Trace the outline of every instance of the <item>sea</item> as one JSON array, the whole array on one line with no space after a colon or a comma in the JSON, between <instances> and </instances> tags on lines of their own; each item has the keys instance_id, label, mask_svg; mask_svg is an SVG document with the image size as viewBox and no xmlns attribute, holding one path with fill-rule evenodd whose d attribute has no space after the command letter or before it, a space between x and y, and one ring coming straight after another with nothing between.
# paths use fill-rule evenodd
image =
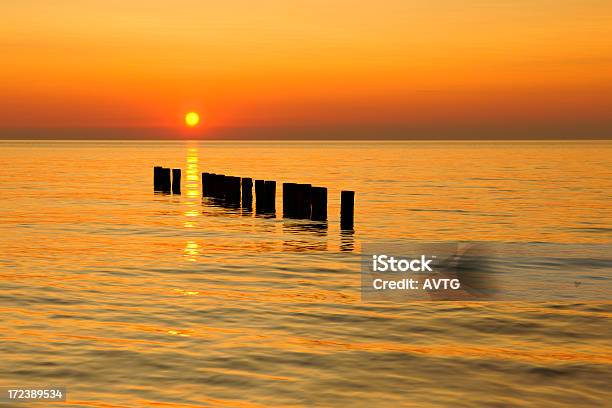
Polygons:
<instances>
[{"instance_id":1,"label":"sea","mask_svg":"<svg viewBox=\"0 0 612 408\"><path fill-rule=\"evenodd\" d=\"M7 141L0 141L0 388L65 388L67 402L5 402L1 406L134 407L612 407L612 141ZM523 280L522 299L512 301L363 301L361 294L361 248L380 243L476 242L515 248L523 255L507 273ZM202 197L201 173L205 172L277 181L276 212L263 214ZM285 181L328 187L328 220L324 223L282 217L282 185ZM153 166L182 168L181 195L153 192ZM354 229L340 229L340 191L355 191ZM502 254L509 262L514 250Z\"/></svg>"}]
</instances>

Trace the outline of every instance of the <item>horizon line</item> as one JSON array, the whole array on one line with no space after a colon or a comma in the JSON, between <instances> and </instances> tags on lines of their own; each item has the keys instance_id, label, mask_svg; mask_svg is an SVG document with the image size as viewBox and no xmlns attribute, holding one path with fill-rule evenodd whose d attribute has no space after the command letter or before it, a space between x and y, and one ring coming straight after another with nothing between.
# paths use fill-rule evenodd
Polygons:
<instances>
[{"instance_id":1,"label":"horizon line","mask_svg":"<svg viewBox=\"0 0 612 408\"><path fill-rule=\"evenodd\" d=\"M608 125L592 127L578 125L558 127L537 125L528 127L516 126L503 126L486 124L462 126L444 126L433 128L429 126L391 125L366 125L306 126L249 126L184 128L176 126L120 127L0 127L0 140L225 140L261 140L330 141L339 140L355 141L374 140L405 141L418 140L559 140L612 140L612 129Z\"/></svg>"}]
</instances>

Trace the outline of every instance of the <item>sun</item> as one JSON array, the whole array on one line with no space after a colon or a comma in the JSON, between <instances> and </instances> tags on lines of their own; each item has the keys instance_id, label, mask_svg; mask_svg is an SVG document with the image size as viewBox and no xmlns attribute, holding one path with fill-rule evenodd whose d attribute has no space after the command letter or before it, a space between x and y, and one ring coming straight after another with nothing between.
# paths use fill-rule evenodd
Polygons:
<instances>
[{"instance_id":1,"label":"sun","mask_svg":"<svg viewBox=\"0 0 612 408\"><path fill-rule=\"evenodd\" d=\"M200 117L198 113L194 112L188 112L185 116L185 124L189 127L194 127L198 125L200 121Z\"/></svg>"}]
</instances>

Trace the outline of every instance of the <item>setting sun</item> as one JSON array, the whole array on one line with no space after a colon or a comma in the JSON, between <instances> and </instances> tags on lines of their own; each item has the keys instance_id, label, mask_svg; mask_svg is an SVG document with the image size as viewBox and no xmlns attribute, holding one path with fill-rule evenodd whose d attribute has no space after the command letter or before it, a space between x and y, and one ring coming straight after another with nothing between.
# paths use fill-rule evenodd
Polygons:
<instances>
[{"instance_id":1,"label":"setting sun","mask_svg":"<svg viewBox=\"0 0 612 408\"><path fill-rule=\"evenodd\" d=\"M194 127L199 124L200 120L199 114L195 112L190 112L185 115L185 124L189 127Z\"/></svg>"}]
</instances>

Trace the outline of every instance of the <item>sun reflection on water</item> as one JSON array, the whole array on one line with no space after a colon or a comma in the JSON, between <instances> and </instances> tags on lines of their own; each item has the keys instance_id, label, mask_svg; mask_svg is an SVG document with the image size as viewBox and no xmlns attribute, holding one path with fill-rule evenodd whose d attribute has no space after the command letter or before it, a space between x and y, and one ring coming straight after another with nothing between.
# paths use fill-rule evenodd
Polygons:
<instances>
[{"instance_id":1,"label":"sun reflection on water","mask_svg":"<svg viewBox=\"0 0 612 408\"><path fill-rule=\"evenodd\" d=\"M199 226L199 222L198 218L201 214L198 210L200 193L200 181L199 158L199 153L198 148L192 147L187 148L186 167L185 195L186 199L183 203L185 207L183 214L186 218L183 223L184 227L190 229L195 228ZM200 253L201 249L199 244L192 240L187 240L182 253L187 261L195 262Z\"/></svg>"},{"instance_id":2,"label":"sun reflection on water","mask_svg":"<svg viewBox=\"0 0 612 408\"><path fill-rule=\"evenodd\" d=\"M194 262L195 262L200 253L200 248L199 244L194 241L189 240L191 241L187 241L183 250L185 258L189 261Z\"/></svg>"}]
</instances>

